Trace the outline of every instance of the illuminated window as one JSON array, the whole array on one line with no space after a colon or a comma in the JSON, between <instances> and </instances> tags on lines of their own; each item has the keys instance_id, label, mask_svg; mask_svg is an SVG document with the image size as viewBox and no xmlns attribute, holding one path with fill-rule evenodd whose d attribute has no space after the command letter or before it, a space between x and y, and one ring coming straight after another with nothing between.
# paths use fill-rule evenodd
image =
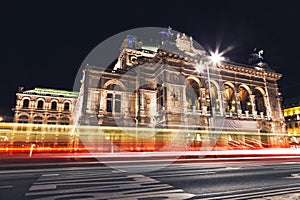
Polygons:
<instances>
[{"instance_id":1,"label":"illuminated window","mask_svg":"<svg viewBox=\"0 0 300 200\"><path fill-rule=\"evenodd\" d=\"M23 108L28 108L29 106L29 100L27 99L26 98L23 102Z\"/></svg>"},{"instance_id":2,"label":"illuminated window","mask_svg":"<svg viewBox=\"0 0 300 200\"><path fill-rule=\"evenodd\" d=\"M66 102L65 104L64 102L64 111L69 111L70 107L70 103Z\"/></svg>"},{"instance_id":3,"label":"illuminated window","mask_svg":"<svg viewBox=\"0 0 300 200\"><path fill-rule=\"evenodd\" d=\"M44 102L41 100L39 100L37 105L37 109L43 109Z\"/></svg>"},{"instance_id":4,"label":"illuminated window","mask_svg":"<svg viewBox=\"0 0 300 200\"><path fill-rule=\"evenodd\" d=\"M239 90L240 105L241 107L242 112L245 113L246 110L249 111L250 115L252 112L252 107L250 101L250 97L249 93L244 87L240 87Z\"/></svg>"},{"instance_id":5,"label":"illuminated window","mask_svg":"<svg viewBox=\"0 0 300 200\"><path fill-rule=\"evenodd\" d=\"M229 112L236 113L236 99L235 92L234 88L230 86L227 84L225 84L224 87L224 91L223 91L225 102L225 112Z\"/></svg>"},{"instance_id":6,"label":"illuminated window","mask_svg":"<svg viewBox=\"0 0 300 200\"><path fill-rule=\"evenodd\" d=\"M51 110L57 110L57 102L53 101L51 104Z\"/></svg>"}]
</instances>

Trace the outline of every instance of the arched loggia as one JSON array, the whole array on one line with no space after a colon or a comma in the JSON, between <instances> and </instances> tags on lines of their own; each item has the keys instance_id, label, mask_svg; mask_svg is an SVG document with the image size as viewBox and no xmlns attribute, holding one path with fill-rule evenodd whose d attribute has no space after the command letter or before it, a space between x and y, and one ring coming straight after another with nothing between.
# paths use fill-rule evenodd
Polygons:
<instances>
[{"instance_id":1,"label":"arched loggia","mask_svg":"<svg viewBox=\"0 0 300 200\"><path fill-rule=\"evenodd\" d=\"M249 114L252 114L252 108L251 104L249 91L245 88L245 87L241 86L239 88L239 94L240 102L242 113L245 113L245 111L249 111Z\"/></svg>"},{"instance_id":2,"label":"arched loggia","mask_svg":"<svg viewBox=\"0 0 300 200\"><path fill-rule=\"evenodd\" d=\"M225 83L224 86L224 90L223 92L224 96L225 108L225 112L230 113L228 112L235 113L237 112L236 102L236 98L234 86L230 85L232 84Z\"/></svg>"},{"instance_id":3,"label":"arched loggia","mask_svg":"<svg viewBox=\"0 0 300 200\"><path fill-rule=\"evenodd\" d=\"M199 83L197 82L193 79L187 79L186 82L186 105L187 109L193 109L194 106L197 109L201 109L200 91Z\"/></svg>"}]
</instances>

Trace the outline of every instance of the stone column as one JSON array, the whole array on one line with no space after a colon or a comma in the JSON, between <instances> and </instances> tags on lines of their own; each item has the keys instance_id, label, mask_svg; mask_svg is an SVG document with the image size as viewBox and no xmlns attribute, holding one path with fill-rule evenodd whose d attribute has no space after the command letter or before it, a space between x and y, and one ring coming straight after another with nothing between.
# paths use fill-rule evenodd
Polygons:
<instances>
[{"instance_id":1,"label":"stone column","mask_svg":"<svg viewBox=\"0 0 300 200\"><path fill-rule=\"evenodd\" d=\"M223 99L223 91L218 91L218 96L219 104L220 116L224 116L225 111L224 107L225 109Z\"/></svg>"},{"instance_id":2,"label":"stone column","mask_svg":"<svg viewBox=\"0 0 300 200\"><path fill-rule=\"evenodd\" d=\"M202 114L206 114L207 109L206 105L205 92L205 88L200 88L200 94L201 108Z\"/></svg>"},{"instance_id":3,"label":"stone column","mask_svg":"<svg viewBox=\"0 0 300 200\"><path fill-rule=\"evenodd\" d=\"M234 94L236 95L236 108L237 110L241 110L240 97L239 93Z\"/></svg>"},{"instance_id":4,"label":"stone column","mask_svg":"<svg viewBox=\"0 0 300 200\"><path fill-rule=\"evenodd\" d=\"M104 95L105 95L103 90L100 90L99 93L99 104L98 119L98 123L101 124L103 123L104 116L103 114L104 110L103 112L105 102L104 99Z\"/></svg>"},{"instance_id":5,"label":"stone column","mask_svg":"<svg viewBox=\"0 0 300 200\"><path fill-rule=\"evenodd\" d=\"M138 118L140 123L143 124L144 124L145 120L144 121L145 117L145 108L144 95L144 91L143 89L139 89L138 102L139 102L138 109Z\"/></svg>"},{"instance_id":6,"label":"stone column","mask_svg":"<svg viewBox=\"0 0 300 200\"><path fill-rule=\"evenodd\" d=\"M181 91L182 93L181 94L181 98L179 100L180 103L182 100L182 105L183 113L186 113L187 112L187 108L186 95L186 88L187 87L183 86Z\"/></svg>"},{"instance_id":7,"label":"stone column","mask_svg":"<svg viewBox=\"0 0 300 200\"><path fill-rule=\"evenodd\" d=\"M124 92L121 98L122 98L121 101L121 109L123 115L124 113L124 117L127 118L129 117L129 107L128 107L130 99L129 94L126 92Z\"/></svg>"},{"instance_id":8,"label":"stone column","mask_svg":"<svg viewBox=\"0 0 300 200\"><path fill-rule=\"evenodd\" d=\"M255 100L255 95L251 95L249 96L252 109L253 118L256 118L257 113L256 109Z\"/></svg>"},{"instance_id":9,"label":"stone column","mask_svg":"<svg viewBox=\"0 0 300 200\"><path fill-rule=\"evenodd\" d=\"M140 93L139 98L139 112L140 116L144 115L145 114L145 110L144 95L144 90L140 89L139 90L139 95Z\"/></svg>"},{"instance_id":10,"label":"stone column","mask_svg":"<svg viewBox=\"0 0 300 200\"><path fill-rule=\"evenodd\" d=\"M266 94L264 97L264 101L266 109L266 114L268 119L270 119L272 117L271 114L271 109L270 111L271 108L270 107L269 98Z\"/></svg>"},{"instance_id":11,"label":"stone column","mask_svg":"<svg viewBox=\"0 0 300 200\"><path fill-rule=\"evenodd\" d=\"M241 117L242 112L241 107L240 101L240 97L239 93L234 94L236 95L236 108L238 116L239 117Z\"/></svg>"}]
</instances>

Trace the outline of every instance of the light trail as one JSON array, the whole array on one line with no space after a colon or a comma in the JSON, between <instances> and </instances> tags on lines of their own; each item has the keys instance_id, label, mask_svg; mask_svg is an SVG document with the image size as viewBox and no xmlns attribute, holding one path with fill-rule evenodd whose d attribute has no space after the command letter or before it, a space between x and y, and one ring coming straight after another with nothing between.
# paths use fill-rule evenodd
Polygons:
<instances>
[{"instance_id":1,"label":"light trail","mask_svg":"<svg viewBox=\"0 0 300 200\"><path fill-rule=\"evenodd\" d=\"M260 140L260 137L265 136L281 141L280 146L273 146L272 149L276 148L281 154L291 147L298 148L297 138L293 138L295 142L292 147L289 142L291 136L287 134L275 133L267 133L251 132L243 130L233 131L225 130L221 127L214 127L214 130L207 130L207 127L196 127L204 130L198 130L193 126L188 127L182 126L173 126L170 128L146 128L124 127L100 126L82 126L60 125L34 124L6 123L0 123L0 153L27 153L31 151L32 154L39 153L62 153L73 152L84 153L89 152L105 154L106 153L113 153L124 152L129 155L132 152L142 152L144 156L146 152L150 152L154 155L156 151L158 154L171 152L182 153L178 155L185 155L187 151L191 155L199 155L199 152L209 153L205 150L213 150L212 152L217 153L219 149L218 157L230 152L236 154L252 154L259 155L256 150L264 149L264 155L270 155L265 148L265 143ZM165 147L171 144L177 137L185 144L181 146L177 146L172 149L166 149ZM76 134L72 134L75 129ZM291 153L286 152L288 156Z\"/></svg>"}]
</instances>

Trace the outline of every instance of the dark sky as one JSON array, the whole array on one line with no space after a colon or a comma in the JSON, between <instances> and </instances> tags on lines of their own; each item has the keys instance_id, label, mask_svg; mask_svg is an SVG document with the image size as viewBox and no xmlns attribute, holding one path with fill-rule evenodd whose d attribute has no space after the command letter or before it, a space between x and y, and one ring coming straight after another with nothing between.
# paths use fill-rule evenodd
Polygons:
<instances>
[{"instance_id":1,"label":"dark sky","mask_svg":"<svg viewBox=\"0 0 300 200\"><path fill-rule=\"evenodd\" d=\"M111 1L106 2L98 1L82 1L82 3L76 3L72 1L39 1L2 3L0 11L1 40L0 47L1 51L0 108L0 114L12 115L11 109L15 103L15 96L18 86L23 86L27 89L38 87L43 87L72 90L73 85L76 74L81 64L90 51L105 39L122 31L140 27L171 27L176 30L190 35L205 48L216 49L216 44L221 43L221 50L233 45L233 50L224 55L234 61L247 63L248 56L255 47L265 49L264 57L272 69L283 74L283 78L278 84L285 98L300 96L299 66L298 61L299 57L300 35L299 24L300 14L297 1L221 1L208 0L204 1L178 1L174 0L168 1Z\"/></svg>"}]
</instances>

